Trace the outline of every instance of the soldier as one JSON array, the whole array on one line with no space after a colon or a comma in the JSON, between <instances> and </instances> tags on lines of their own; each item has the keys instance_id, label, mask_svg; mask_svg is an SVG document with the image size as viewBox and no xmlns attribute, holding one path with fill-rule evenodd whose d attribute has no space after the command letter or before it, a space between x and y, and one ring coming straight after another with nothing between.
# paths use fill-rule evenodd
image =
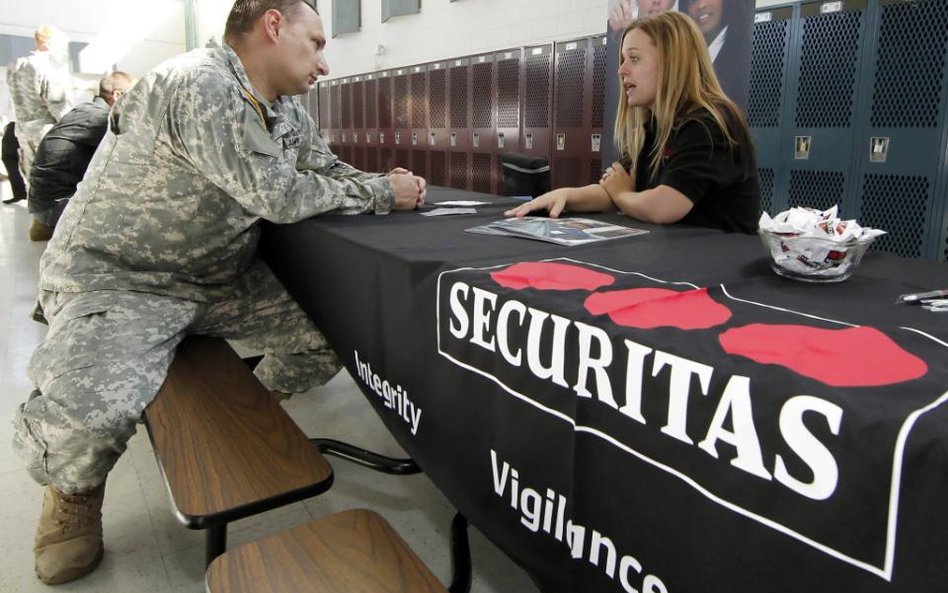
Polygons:
<instances>
[{"instance_id":1,"label":"soldier","mask_svg":"<svg viewBox=\"0 0 948 593\"><path fill-rule=\"evenodd\" d=\"M100 79L98 95L91 102L83 103L68 113L46 133L39 145L30 173L29 210L34 218L28 237L34 241L44 241L49 239L66 205L82 179L96 149L107 131L109 113L112 106L134 83L134 78L125 72L115 71Z\"/></svg>"},{"instance_id":2,"label":"soldier","mask_svg":"<svg viewBox=\"0 0 948 593\"><path fill-rule=\"evenodd\" d=\"M326 212L377 213L416 208L424 199L425 180L399 168L385 175L363 173L343 163L332 154L296 97L329 71L322 52L326 42L321 18L307 0L237 0L229 13L222 47L199 49L167 61L138 82L111 110L110 128L41 260L40 300L51 327L27 367L35 389L15 413L14 446L33 477L46 488L34 547L37 576L47 584L70 581L93 571L103 555L101 511L106 476L124 449L144 410L162 384L178 343L188 334L205 334L240 340L266 354L254 372L273 392L300 393L331 378L341 365L319 331L256 254L261 219L286 224Z\"/></svg>"},{"instance_id":3,"label":"soldier","mask_svg":"<svg viewBox=\"0 0 948 593\"><path fill-rule=\"evenodd\" d=\"M68 39L57 29L48 25L42 25L34 31L35 48L29 56L20 58L8 67L7 80L16 122L15 131L20 144L20 166L24 177L28 179L33 159L43 135L72 108L70 94L72 86L72 79L68 63Z\"/></svg>"}]
</instances>

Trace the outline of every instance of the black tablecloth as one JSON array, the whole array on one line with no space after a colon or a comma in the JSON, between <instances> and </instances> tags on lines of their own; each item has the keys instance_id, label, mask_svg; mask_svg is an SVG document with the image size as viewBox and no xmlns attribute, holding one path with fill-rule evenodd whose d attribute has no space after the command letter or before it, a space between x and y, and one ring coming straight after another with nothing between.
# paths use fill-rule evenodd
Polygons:
<instances>
[{"instance_id":1,"label":"black tablecloth","mask_svg":"<svg viewBox=\"0 0 948 593\"><path fill-rule=\"evenodd\" d=\"M944 591L948 585L948 517L948 412L948 315L893 304L900 293L948 286L947 266L871 252L848 282L824 285L794 282L774 275L758 238L687 226L657 227L612 215L591 216L651 230L645 235L578 247L466 233L464 229L496 219L515 201L433 187L428 200L487 199L476 215L427 218L417 211L380 216L327 216L266 230L263 249L273 269L324 332L391 432L461 512L551 591L749 592L806 591Z\"/></svg>"}]
</instances>

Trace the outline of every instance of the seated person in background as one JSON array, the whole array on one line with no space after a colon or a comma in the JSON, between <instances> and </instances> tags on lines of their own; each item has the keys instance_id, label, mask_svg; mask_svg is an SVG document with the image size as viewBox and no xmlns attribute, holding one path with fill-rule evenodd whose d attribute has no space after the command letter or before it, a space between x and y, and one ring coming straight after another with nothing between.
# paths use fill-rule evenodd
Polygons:
<instances>
[{"instance_id":1,"label":"seated person in background","mask_svg":"<svg viewBox=\"0 0 948 593\"><path fill-rule=\"evenodd\" d=\"M521 216L545 208L553 218L565 210L584 212L617 209L626 215L649 223L668 224L679 222L748 233L755 232L760 212L759 182L753 145L744 117L720 89L702 35L690 18L678 12L665 12L633 21L623 34L619 73L622 85L615 135L622 162L610 166L600 183L578 188L561 187L507 212L507 216Z\"/></svg>"},{"instance_id":2,"label":"seated person in background","mask_svg":"<svg viewBox=\"0 0 948 593\"><path fill-rule=\"evenodd\" d=\"M109 111L121 95L125 93L135 82L128 73L117 71L107 75L100 81L98 94L91 102L81 104L69 112L45 134L37 150L30 173L29 210L35 218L29 232L30 239L34 241L44 241L49 239L63 211L83 177L95 151L107 131Z\"/></svg>"},{"instance_id":3,"label":"seated person in background","mask_svg":"<svg viewBox=\"0 0 948 593\"><path fill-rule=\"evenodd\" d=\"M10 183L12 192L12 197L3 201L4 204L11 204L27 198L27 192L24 180L20 172L19 161L19 142L15 135L15 122L11 121L5 125L2 137L0 141L0 155L2 155L2 161L7 173L7 177Z\"/></svg>"},{"instance_id":4,"label":"seated person in background","mask_svg":"<svg viewBox=\"0 0 948 593\"><path fill-rule=\"evenodd\" d=\"M26 368L35 389L14 414L14 447L32 477L46 488L34 546L36 574L47 585L69 581L95 570L103 555L101 511L106 478L163 382L179 342L190 333L238 340L265 355L254 371L266 387L280 393L300 393L331 379L342 366L324 337L257 254L261 222L290 223L327 212L388 214L392 209L414 209L424 200L425 181L399 169L386 175L364 173L342 163L330 151L297 97L329 71L323 53L326 40L320 15L306 0L236 0L227 19L223 46L199 49L170 59L140 80L111 111L109 129L40 260L40 300L50 328Z\"/></svg>"}]
</instances>

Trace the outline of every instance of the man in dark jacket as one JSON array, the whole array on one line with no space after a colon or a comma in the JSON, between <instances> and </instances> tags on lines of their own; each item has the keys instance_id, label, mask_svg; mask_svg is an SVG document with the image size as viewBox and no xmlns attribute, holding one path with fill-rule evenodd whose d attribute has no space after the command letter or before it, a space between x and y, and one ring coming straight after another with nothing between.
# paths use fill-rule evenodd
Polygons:
<instances>
[{"instance_id":1,"label":"man in dark jacket","mask_svg":"<svg viewBox=\"0 0 948 593\"><path fill-rule=\"evenodd\" d=\"M0 145L0 155L2 155L2 162L7 171L7 176L10 182L13 196L7 200L3 200L3 204L11 204L27 198L27 192L24 180L21 174L19 166L19 143L15 135L15 122L10 122L5 126Z\"/></svg>"},{"instance_id":2,"label":"man in dark jacket","mask_svg":"<svg viewBox=\"0 0 948 593\"><path fill-rule=\"evenodd\" d=\"M108 118L111 107L125 91L133 85L134 79L126 72L116 71L105 76L99 83L99 92L92 102L81 104L66 114L43 138L37 150L30 173L29 210L35 217L29 232L30 240L43 241L49 239L68 201L72 197L108 127Z\"/></svg>"}]
</instances>

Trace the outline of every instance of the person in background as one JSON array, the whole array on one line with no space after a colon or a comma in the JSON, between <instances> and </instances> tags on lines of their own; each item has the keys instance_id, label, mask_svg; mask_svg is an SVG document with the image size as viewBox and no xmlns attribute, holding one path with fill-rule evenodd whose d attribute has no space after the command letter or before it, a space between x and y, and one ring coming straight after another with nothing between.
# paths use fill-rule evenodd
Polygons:
<instances>
[{"instance_id":1,"label":"person in background","mask_svg":"<svg viewBox=\"0 0 948 593\"><path fill-rule=\"evenodd\" d=\"M646 16L670 10L678 10L678 0L613 0L614 4L611 8L609 14L609 27L611 31L621 31L635 18L642 16Z\"/></svg>"},{"instance_id":2,"label":"person in background","mask_svg":"<svg viewBox=\"0 0 948 593\"><path fill-rule=\"evenodd\" d=\"M95 151L107 131L109 113L112 106L135 82L133 76L117 70L100 79L97 96L90 102L81 104L69 112L45 134L37 150L30 173L29 210L34 219L28 235L32 241L44 241L49 239L64 209L83 177Z\"/></svg>"},{"instance_id":3,"label":"person in background","mask_svg":"<svg viewBox=\"0 0 948 593\"><path fill-rule=\"evenodd\" d=\"M35 389L14 413L14 448L33 478L44 486L42 508L34 543L35 573L46 584L74 580L94 570L103 557L102 508L106 478L162 384L180 341L192 333L242 341L248 348L266 353L254 372L273 393L300 393L327 381L342 367L326 340L257 253L262 221L290 223L327 212L380 214L415 208L425 200L426 180L400 169L381 175L362 172L338 161L297 98L329 71L323 52L326 40L321 17L307 0L236 0L228 16L222 47L198 49L168 60L136 83L111 110L109 129L42 256L40 266L40 300L50 328L26 368Z\"/></svg>"},{"instance_id":4,"label":"person in background","mask_svg":"<svg viewBox=\"0 0 948 593\"><path fill-rule=\"evenodd\" d=\"M755 154L748 127L738 108L720 89L703 37L692 20L678 12L665 12L633 21L623 33L619 72L622 88L615 130L616 142L621 159L609 168L600 183L582 187L561 187L507 212L508 216L523 216L533 211L547 210L550 217L557 217L565 210L584 212L616 209L635 219L659 224L684 223L750 233L755 231L760 213L760 198Z\"/></svg>"},{"instance_id":5,"label":"person in background","mask_svg":"<svg viewBox=\"0 0 948 593\"><path fill-rule=\"evenodd\" d=\"M20 58L8 67L7 81L17 124L15 129L20 146L20 167L24 177L28 180L33 159L43 135L72 108L70 93L72 88L72 79L68 62L68 40L62 32L48 25L42 25L36 29L34 34L35 48L29 56Z\"/></svg>"},{"instance_id":6,"label":"person in background","mask_svg":"<svg viewBox=\"0 0 948 593\"><path fill-rule=\"evenodd\" d=\"M0 155L10 183L12 192L12 197L3 201L4 204L11 204L27 198L27 193L26 186L20 171L19 162L19 143L15 135L15 122L12 121L7 123L4 127L2 138L0 141Z\"/></svg>"},{"instance_id":7,"label":"person in background","mask_svg":"<svg viewBox=\"0 0 948 593\"><path fill-rule=\"evenodd\" d=\"M751 53L753 1L749 0L682 0L682 8L695 20L705 39L723 91L738 105L746 105L749 89L749 74Z\"/></svg>"}]
</instances>

